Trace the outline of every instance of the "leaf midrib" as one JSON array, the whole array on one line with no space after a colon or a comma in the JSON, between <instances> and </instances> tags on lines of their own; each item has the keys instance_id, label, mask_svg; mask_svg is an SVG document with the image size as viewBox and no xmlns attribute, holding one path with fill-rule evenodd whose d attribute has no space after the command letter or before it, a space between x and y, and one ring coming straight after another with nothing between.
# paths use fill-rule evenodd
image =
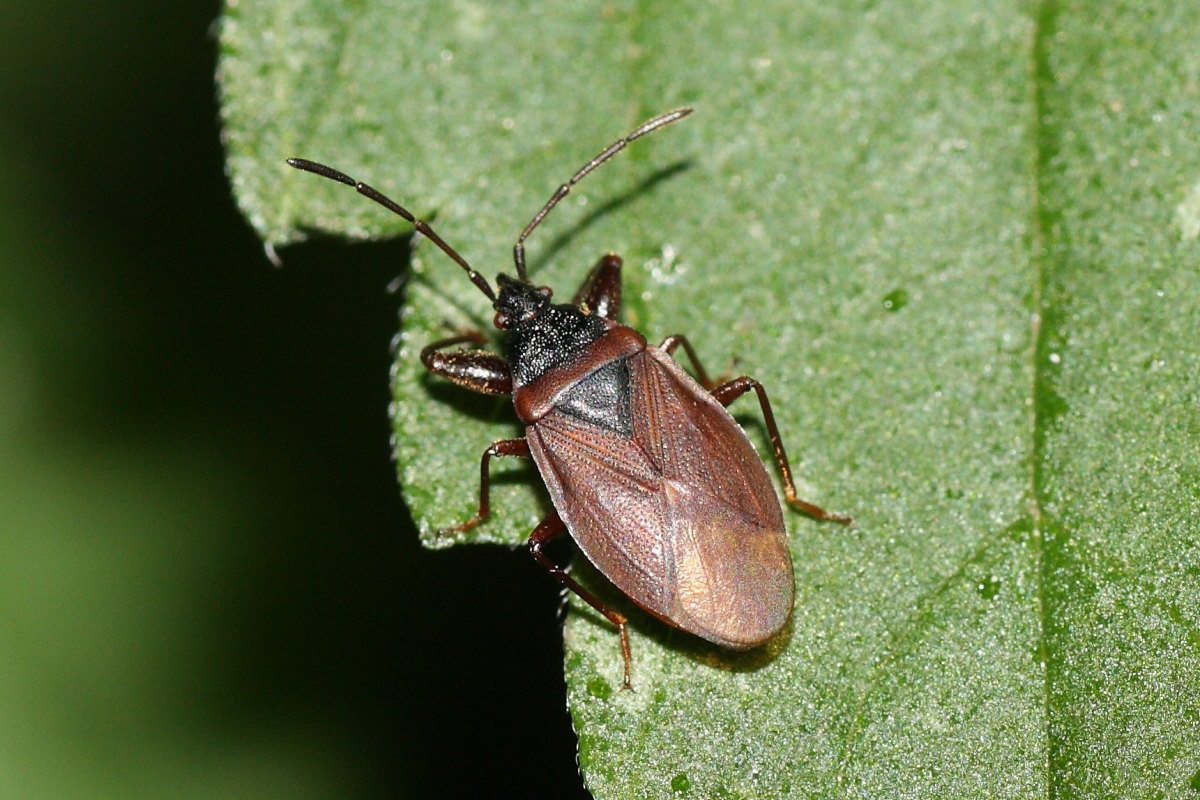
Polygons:
<instances>
[{"instance_id":1,"label":"leaf midrib","mask_svg":"<svg viewBox=\"0 0 1200 800\"><path fill-rule=\"evenodd\" d=\"M1044 320L1050 259L1047 249L1048 236L1053 227L1053 214L1043 205L1041 188L1058 144L1053 128L1045 124L1049 107L1047 96L1055 81L1049 58L1059 10L1057 0L1040 0L1034 9L1030 34L1027 88L1032 117L1029 134L1029 198L1030 224L1027 244L1031 269L1029 371L1030 375L1028 425L1031 444L1028 466L1029 485L1025 513L1029 517L1037 561L1038 656L1042 671L1043 732L1045 744L1045 797L1054 798L1057 794L1053 777L1057 744L1051 720L1051 686L1054 676L1048 636L1052 614L1046 591L1055 562L1043 529L1044 476L1043 471L1044 441L1049 425L1043 400L1054 395L1050 374L1041 367L1048 363L1050 341ZM964 574L967 567L981 559L996 540L988 536L957 568L918 601L915 611L879 669L894 661L904 642L928 614L928 605ZM840 774L851 761L863 720L863 711L872 688L860 695L851 728L838 759Z\"/></svg>"},{"instance_id":2,"label":"leaf midrib","mask_svg":"<svg viewBox=\"0 0 1200 800\"><path fill-rule=\"evenodd\" d=\"M1037 558L1038 654L1043 680L1042 694L1045 749L1045 797L1055 798L1054 755L1057 749L1051 717L1051 686L1053 679L1053 665L1047 633L1052 615L1047 589L1052 569L1052 554L1045 536L1043 506L1045 486L1043 472L1047 421L1042 413L1044 397L1049 389L1050 376L1040 367L1047 363L1048 349L1045 300L1049 269L1048 237L1053 225L1051 213L1042 202L1042 186L1056 148L1053 129L1045 124L1049 112L1048 93L1053 85L1054 77L1050 61L1050 50L1059 12L1056 0L1039 0L1034 12L1030 53L1029 87L1033 117L1031 128L1032 149L1030 169L1031 209L1029 248L1032 271L1031 292L1031 346L1029 424L1032 443L1030 454L1028 508Z\"/></svg>"}]
</instances>

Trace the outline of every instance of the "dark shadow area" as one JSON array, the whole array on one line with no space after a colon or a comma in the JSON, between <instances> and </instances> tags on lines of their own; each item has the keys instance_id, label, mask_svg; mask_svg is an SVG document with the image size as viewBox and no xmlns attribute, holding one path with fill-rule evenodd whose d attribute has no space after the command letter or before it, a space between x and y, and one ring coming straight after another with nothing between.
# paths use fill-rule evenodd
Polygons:
<instances>
[{"instance_id":1,"label":"dark shadow area","mask_svg":"<svg viewBox=\"0 0 1200 800\"><path fill-rule=\"evenodd\" d=\"M395 296L383 291L404 244L348 245L326 242L287 249L280 277L287 285L272 310L286 318L291 310L309 319L303 328L282 336L286 347L308 356L290 358L272 383L278 388L263 404L312 423L292 429L280 422L270 453L288 468L287 502L292 504L296 527L264 531L260 563L243 567L250 579L231 601L230 615L240 619L231 644L231 661L245 667L229 712L247 714L249 697L278 711L289 706L310 709L381 771L381 796L480 797L501 788L512 797L585 797L575 769L575 739L565 710L557 586L523 550L468 546L435 553L422 549L402 504L388 447L388 342L395 326ZM524 750L496 745L536 736L539 759L531 763ZM490 413L498 399L457 391L446 398L460 403L482 401ZM530 470L496 477L498 483L537 478Z\"/></svg>"},{"instance_id":2,"label":"dark shadow area","mask_svg":"<svg viewBox=\"0 0 1200 800\"><path fill-rule=\"evenodd\" d=\"M420 390L427 393L429 403L443 403L453 407L467 419L483 422L491 422L499 419L511 421L511 431L507 436L518 437L522 435L522 427L514 415L511 398L505 396L481 394L451 383L445 379L425 372L422 376ZM489 443L481 430L479 437L480 455Z\"/></svg>"}]
</instances>

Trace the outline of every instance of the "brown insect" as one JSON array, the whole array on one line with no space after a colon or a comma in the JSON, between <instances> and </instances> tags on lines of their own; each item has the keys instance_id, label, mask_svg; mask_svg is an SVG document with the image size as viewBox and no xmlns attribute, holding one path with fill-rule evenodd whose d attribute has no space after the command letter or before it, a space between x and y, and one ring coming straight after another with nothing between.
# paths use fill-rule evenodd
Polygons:
<instances>
[{"instance_id":1,"label":"brown insect","mask_svg":"<svg viewBox=\"0 0 1200 800\"><path fill-rule=\"evenodd\" d=\"M710 380L685 336L673 334L655 348L638 332L615 321L621 304L621 259L613 253L601 257L569 304L551 304L551 289L532 285L526 275L524 241L576 183L633 141L691 114L689 107L656 116L599 153L559 187L521 233L513 249L517 279L499 274L496 290L425 223L375 189L329 167L301 159L288 159L291 166L344 183L407 220L459 265L494 306L494 326L507 332L504 357L484 351L446 348L487 341L479 331L469 331L430 344L421 351L421 361L432 372L476 392L511 396L526 436L494 442L482 455L478 513L447 533L469 530L489 516L489 461L496 456L532 457L548 489L554 509L531 533L527 544L538 563L618 627L624 661L624 687L631 688L631 656L625 616L604 604L543 552L545 544L568 530L582 552L616 587L660 620L725 647L741 651L766 642L787 624L794 598L794 578L782 512L772 482L745 433L725 408L750 389L756 391L789 505L817 518L849 523L851 518L830 513L797 497L788 461L764 386L746 375L720 384ZM696 380L678 366L672 356L681 345L692 363Z\"/></svg>"}]
</instances>

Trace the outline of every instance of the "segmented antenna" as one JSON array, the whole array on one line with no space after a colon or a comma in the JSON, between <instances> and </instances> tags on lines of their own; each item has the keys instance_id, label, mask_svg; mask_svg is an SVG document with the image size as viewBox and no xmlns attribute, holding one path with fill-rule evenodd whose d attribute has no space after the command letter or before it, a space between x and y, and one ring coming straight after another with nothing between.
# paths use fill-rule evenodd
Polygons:
<instances>
[{"instance_id":1,"label":"segmented antenna","mask_svg":"<svg viewBox=\"0 0 1200 800\"><path fill-rule=\"evenodd\" d=\"M675 122L692 113L693 109L689 107L683 107L665 113L648 120L626 136L608 146L584 165L565 183L558 188L542 208L525 227L513 248L514 261L518 277L522 282L528 282L526 270L524 242L532 232L561 200L568 195L572 187L635 140Z\"/></svg>"},{"instance_id":2,"label":"segmented antenna","mask_svg":"<svg viewBox=\"0 0 1200 800\"><path fill-rule=\"evenodd\" d=\"M359 193L376 202L413 224L415 229L431 241L466 271L471 281L492 301L496 301L496 295L491 286L483 276L472 268L464 258L438 235L428 223L417 218L405 208L371 186L350 177L344 173L329 166L299 158L290 158L286 160L290 166L354 187Z\"/></svg>"},{"instance_id":3,"label":"segmented antenna","mask_svg":"<svg viewBox=\"0 0 1200 800\"><path fill-rule=\"evenodd\" d=\"M692 113L692 107L682 107L657 116L645 122L627 135L611 144L586 163L565 183L561 185L523 230L513 248L514 262L519 280L528 283L525 259L524 242L560 201L570 193L572 187L635 140L675 122ZM471 281L492 301L496 301L496 293L486 279L479 273L452 247L441 238L427 222L417 218L404 207L368 184L358 181L338 170L323 164L299 158L288 158L287 163L292 167L354 187L356 191L403 218L465 270Z\"/></svg>"}]
</instances>

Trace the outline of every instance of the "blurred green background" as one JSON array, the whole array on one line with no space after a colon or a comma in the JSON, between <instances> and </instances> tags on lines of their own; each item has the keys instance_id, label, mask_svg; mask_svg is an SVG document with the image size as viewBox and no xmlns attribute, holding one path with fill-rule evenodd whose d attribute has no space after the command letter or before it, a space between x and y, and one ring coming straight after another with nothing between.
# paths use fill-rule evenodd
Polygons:
<instances>
[{"instance_id":1,"label":"blurred green background","mask_svg":"<svg viewBox=\"0 0 1200 800\"><path fill-rule=\"evenodd\" d=\"M388 448L388 344L396 325L397 299L386 290L408 260L404 242L350 246L328 241L285 250L283 269L274 269L232 203L224 177L213 78L217 4L168 4L129 0L92 7L56 1L5 5L0 40L0 460L0 798L105 798L568 797L581 795L562 683L557 588L524 552L478 547L429 554L419 549L396 485Z\"/></svg>"}]
</instances>

